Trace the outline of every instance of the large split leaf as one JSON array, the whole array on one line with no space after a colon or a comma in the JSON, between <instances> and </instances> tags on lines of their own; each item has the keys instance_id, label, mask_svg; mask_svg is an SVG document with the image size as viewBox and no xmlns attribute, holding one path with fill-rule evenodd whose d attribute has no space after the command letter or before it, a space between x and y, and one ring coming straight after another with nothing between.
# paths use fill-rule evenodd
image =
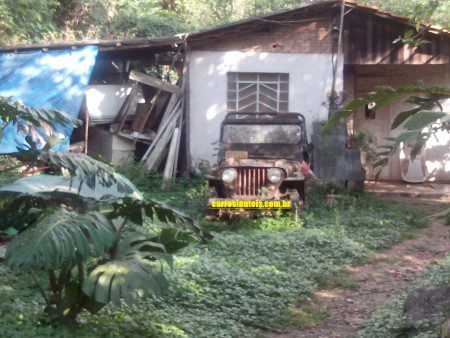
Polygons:
<instances>
[{"instance_id":1,"label":"large split leaf","mask_svg":"<svg viewBox=\"0 0 450 338\"><path fill-rule=\"evenodd\" d=\"M159 235L151 238L152 241L164 245L166 252L171 254L176 252L185 247L191 242L195 241L196 238L191 232L178 230L173 228L165 228L167 229L162 229Z\"/></svg>"},{"instance_id":2,"label":"large split leaf","mask_svg":"<svg viewBox=\"0 0 450 338\"><path fill-rule=\"evenodd\" d=\"M79 176L72 177L68 177L60 175L46 174L36 174L29 176L23 177L13 183L0 187L0 199L10 199L22 195L30 195L49 196L54 200L62 200L67 199L72 200L77 199L102 200L106 198L132 196L138 199L142 197L136 187L130 183L129 188L134 189L132 193L119 192L116 184L109 187L105 187L98 184L92 189L85 185L80 186L81 180ZM117 174L117 177L122 177Z\"/></svg>"},{"instance_id":3,"label":"large split leaf","mask_svg":"<svg viewBox=\"0 0 450 338\"><path fill-rule=\"evenodd\" d=\"M106 304L110 302L115 304L119 304L121 299L126 301L139 297L143 297L152 294L157 295L161 295L167 287L168 283L163 273L163 268L152 261L160 260L164 260L171 265L171 256L165 253L164 246L139 237L133 237L121 241L114 260L98 266L92 271L88 275L83 285L83 292L88 296L94 299L98 302Z\"/></svg>"},{"instance_id":4,"label":"large split leaf","mask_svg":"<svg viewBox=\"0 0 450 338\"><path fill-rule=\"evenodd\" d=\"M111 223L103 214L94 211L84 214L71 213L63 209L60 209L50 213L44 213L35 224L24 231L12 241L7 250L5 258L7 265L18 271L26 271L30 268L34 268L46 270L59 268L63 266L72 266L80 259L85 259L91 255L100 256L113 245L115 238L114 228Z\"/></svg>"},{"instance_id":5,"label":"large split leaf","mask_svg":"<svg viewBox=\"0 0 450 338\"><path fill-rule=\"evenodd\" d=\"M126 178L122 175L116 173L114 169L108 165L92 158L86 154L82 153L64 152L54 152L47 148L38 151L33 145L27 149L19 149L18 158L24 163L41 168L45 168L49 171L60 174L62 169L70 174L71 177L76 178L79 189L85 184L91 189L95 189L97 183L106 188L116 184L118 192L128 194L132 194L137 191L136 187Z\"/></svg>"}]
</instances>

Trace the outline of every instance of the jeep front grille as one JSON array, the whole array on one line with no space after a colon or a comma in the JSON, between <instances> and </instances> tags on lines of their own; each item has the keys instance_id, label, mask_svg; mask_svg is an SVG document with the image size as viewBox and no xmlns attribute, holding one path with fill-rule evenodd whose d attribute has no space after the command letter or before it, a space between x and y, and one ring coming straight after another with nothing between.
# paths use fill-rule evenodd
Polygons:
<instances>
[{"instance_id":1,"label":"jeep front grille","mask_svg":"<svg viewBox=\"0 0 450 338\"><path fill-rule=\"evenodd\" d=\"M267 168L237 168L237 182L236 195L260 195L260 188L265 187L266 174Z\"/></svg>"}]
</instances>

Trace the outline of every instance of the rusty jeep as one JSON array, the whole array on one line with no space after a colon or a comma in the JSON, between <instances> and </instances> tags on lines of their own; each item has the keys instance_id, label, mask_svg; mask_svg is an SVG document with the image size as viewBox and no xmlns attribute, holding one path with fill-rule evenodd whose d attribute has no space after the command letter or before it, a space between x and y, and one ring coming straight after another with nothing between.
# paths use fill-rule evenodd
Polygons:
<instances>
[{"instance_id":1,"label":"rusty jeep","mask_svg":"<svg viewBox=\"0 0 450 338\"><path fill-rule=\"evenodd\" d=\"M312 144L308 144L304 116L297 113L229 113L221 124L218 159L217 166L213 168L207 176L210 190L210 197L207 204L210 208L218 205L217 201L243 201L254 200L265 201L276 200L280 201L285 200L291 201L291 207L299 207L305 202L305 176L302 170L305 163L309 163L310 157L309 153L312 149ZM227 204L241 208L243 203ZM249 206L241 209L253 209Z\"/></svg>"}]
</instances>

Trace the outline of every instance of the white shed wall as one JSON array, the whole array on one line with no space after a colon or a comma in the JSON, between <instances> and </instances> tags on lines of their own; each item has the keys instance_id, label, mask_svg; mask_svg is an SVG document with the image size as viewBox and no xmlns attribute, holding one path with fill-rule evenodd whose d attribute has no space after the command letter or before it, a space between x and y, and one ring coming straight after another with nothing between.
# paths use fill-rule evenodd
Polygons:
<instances>
[{"instance_id":1,"label":"white shed wall","mask_svg":"<svg viewBox=\"0 0 450 338\"><path fill-rule=\"evenodd\" d=\"M331 54L286 54L278 53L230 51L226 52L209 52L193 51L190 55L189 75L190 95L190 149L194 167L203 159L213 164L218 159L214 156L217 146L213 144L219 140L220 125L227 113L227 72L260 72L289 73L289 111L303 114L305 116L308 135L309 139L312 132L312 122L316 120L326 120L328 115L328 108L324 105L331 90L332 76L332 60ZM341 92L343 84L342 57L340 57L336 86L337 92Z\"/></svg>"}]
</instances>

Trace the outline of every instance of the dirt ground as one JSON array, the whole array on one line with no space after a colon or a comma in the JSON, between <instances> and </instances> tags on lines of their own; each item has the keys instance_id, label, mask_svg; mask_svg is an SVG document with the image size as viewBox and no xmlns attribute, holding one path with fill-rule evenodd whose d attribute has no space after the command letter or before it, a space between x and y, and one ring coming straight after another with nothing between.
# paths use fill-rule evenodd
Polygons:
<instances>
[{"instance_id":1,"label":"dirt ground","mask_svg":"<svg viewBox=\"0 0 450 338\"><path fill-rule=\"evenodd\" d=\"M295 330L288 334L270 334L271 337L350 337L355 335L357 331L363 329L373 313L377 310L393 296L405 291L411 284L415 277L422 273L430 263L442 257L450 248L450 228L439 221L433 221L429 227L420 230L417 235L400 243L385 251L374 254L364 265L354 266L349 269L348 279L356 282L358 287L355 291L332 288L316 292L312 306L318 309L325 310L330 314L329 318L323 323L307 329ZM443 204L404 197L395 199L394 203L407 204L425 214L432 214L438 210L442 210Z\"/></svg>"}]
</instances>

